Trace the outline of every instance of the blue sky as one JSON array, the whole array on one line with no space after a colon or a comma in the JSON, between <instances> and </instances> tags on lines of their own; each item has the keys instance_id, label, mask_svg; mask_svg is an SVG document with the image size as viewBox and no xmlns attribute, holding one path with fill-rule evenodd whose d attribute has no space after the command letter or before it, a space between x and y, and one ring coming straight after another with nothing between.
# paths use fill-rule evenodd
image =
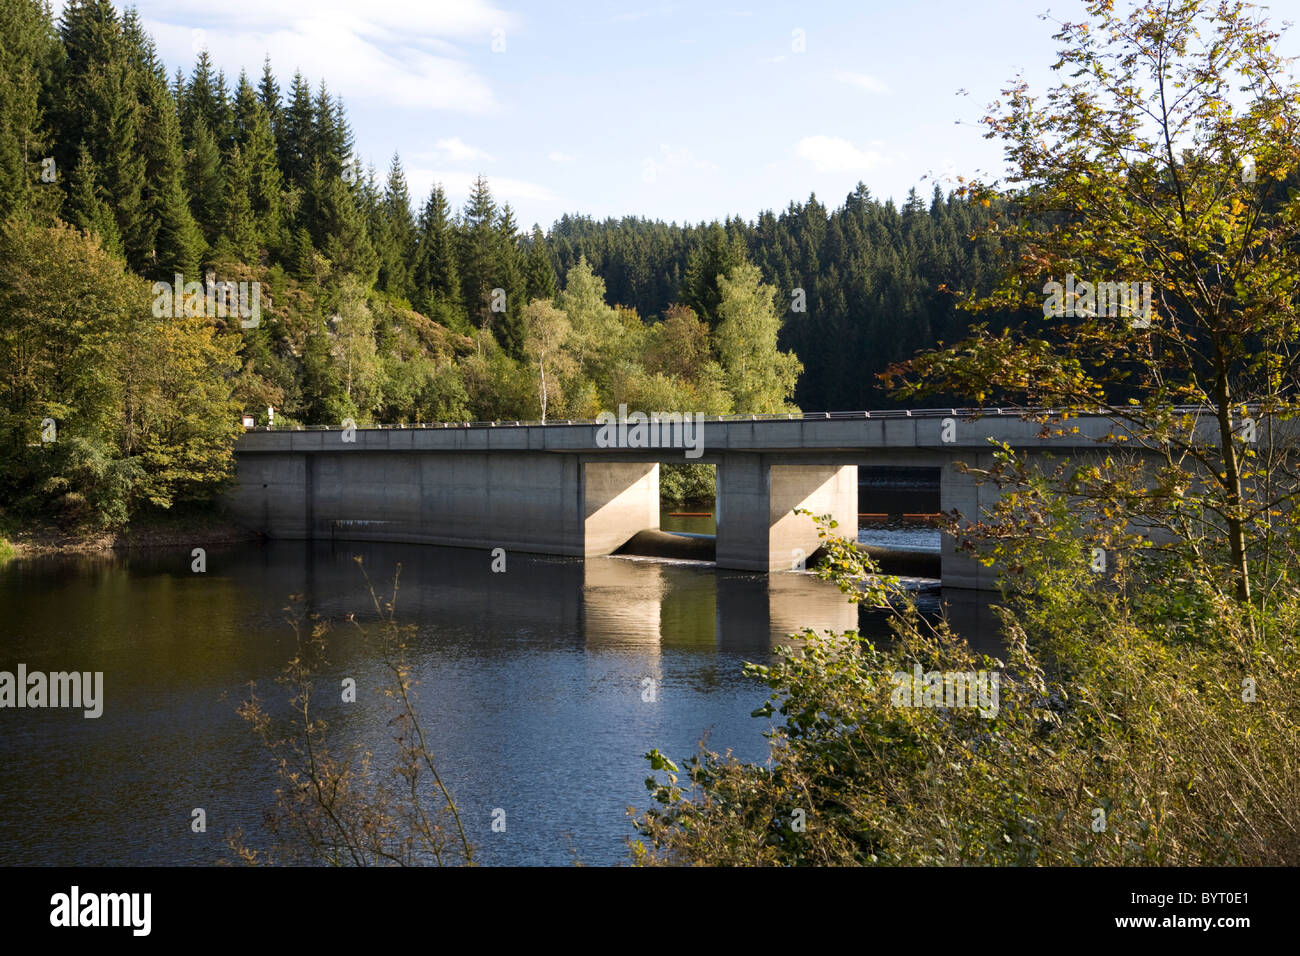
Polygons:
<instances>
[{"instance_id":1,"label":"blue sky","mask_svg":"<svg viewBox=\"0 0 1300 956\"><path fill-rule=\"evenodd\" d=\"M417 206L436 179L459 208L476 173L487 175L497 200L511 202L521 226L549 225L564 212L696 222L781 208L812 193L833 207L861 180L878 196L902 200L913 185L927 198L936 178L947 190L956 176L999 171L1001 150L977 123L1006 81L1020 72L1040 91L1053 82L1054 18L1080 19L1083 5L1072 0L921 0L917 2L713 3L519 3L460 0L426 2L142 0L135 4L170 70L189 69L202 46L233 81L243 66L255 80L268 52L283 89L296 69L344 97L356 136L357 156L385 172L394 150L400 154ZM1271 4L1274 23L1293 18L1299 3Z\"/></svg>"}]
</instances>

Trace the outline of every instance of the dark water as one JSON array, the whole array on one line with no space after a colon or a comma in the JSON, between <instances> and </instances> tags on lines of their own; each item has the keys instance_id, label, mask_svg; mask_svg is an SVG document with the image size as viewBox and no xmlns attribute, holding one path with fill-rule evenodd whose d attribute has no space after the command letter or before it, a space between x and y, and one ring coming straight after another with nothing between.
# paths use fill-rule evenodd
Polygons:
<instances>
[{"instance_id":1,"label":"dark water","mask_svg":"<svg viewBox=\"0 0 1300 956\"><path fill-rule=\"evenodd\" d=\"M805 626L843 630L859 625L859 612L833 587L806 574L765 575L717 570L710 565L627 558L576 559L510 554L505 573L492 573L489 552L381 544L337 546L282 542L207 553L207 573L193 573L189 551L12 561L0 569L0 671L103 671L105 704L98 720L71 709L0 709L0 864L208 864L226 856L225 835L240 827L254 846L267 845L262 814L272 805L275 777L267 755L234 711L254 680L262 697L283 694L273 683L295 646L285 610L289 594L302 594L305 608L337 623L321 700L335 740L381 751L391 738L380 663L361 649L343 616L374 622L356 554L378 588L386 593L401 562L397 617L418 627L412 647L421 717L436 757L485 864L615 863L626 856L627 806L647 807L645 751L656 747L675 758L688 756L705 733L711 747L752 761L766 758L765 721L748 716L765 698L764 688L742 676L743 661L768 662L774 646ZM346 676L357 680L357 703L343 703L337 689ZM193 809L206 812L207 832L191 832ZM492 832L492 813L505 810L506 832Z\"/></svg>"}]
</instances>

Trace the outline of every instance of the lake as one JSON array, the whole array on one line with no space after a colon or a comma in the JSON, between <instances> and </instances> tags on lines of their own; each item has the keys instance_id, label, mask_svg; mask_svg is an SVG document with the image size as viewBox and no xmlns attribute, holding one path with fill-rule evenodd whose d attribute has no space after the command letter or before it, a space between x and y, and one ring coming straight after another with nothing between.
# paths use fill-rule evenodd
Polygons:
<instances>
[{"instance_id":1,"label":"lake","mask_svg":"<svg viewBox=\"0 0 1300 956\"><path fill-rule=\"evenodd\" d=\"M744 661L769 662L774 647L802 628L845 630L859 625L859 610L832 586L807 573L764 574L719 570L710 564L626 557L579 559L510 553L504 572L493 572L488 551L401 545L276 542L208 551L206 572L194 573L189 549L14 560L0 568L0 670L103 672L103 715L93 720L72 709L0 709L0 864L205 865L226 857L225 836L240 827L253 847L269 845L262 823L277 784L270 758L235 711L253 680L263 698L283 693L273 682L295 647L286 609L290 595L302 595L301 608L335 624L320 710L338 741L379 750L392 735L382 697L383 667L361 647L347 615L368 626L376 619L356 555L378 589L387 593L401 563L396 619L416 626L411 655L418 684L418 708L441 774L455 796L481 861L490 864L612 864L625 858L629 806L647 807L645 752L656 747L675 759L687 757L706 734L710 748L750 760L765 759L767 720L748 716L765 698L764 688L741 673ZM863 542L938 549L938 533L927 528L863 530ZM346 677L357 681L357 702L344 703L336 689ZM862 611L863 632L882 632L879 612ZM190 829L193 809L205 811L206 833ZM492 831L493 811L505 810L505 832ZM932 588L922 598L935 610L941 595Z\"/></svg>"}]
</instances>

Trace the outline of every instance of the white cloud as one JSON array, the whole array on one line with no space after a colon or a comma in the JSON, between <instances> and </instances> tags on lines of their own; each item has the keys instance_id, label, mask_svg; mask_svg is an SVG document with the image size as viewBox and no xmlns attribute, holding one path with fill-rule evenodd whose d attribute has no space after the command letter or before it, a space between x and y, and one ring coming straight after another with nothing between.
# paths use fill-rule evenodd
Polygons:
<instances>
[{"instance_id":1,"label":"white cloud","mask_svg":"<svg viewBox=\"0 0 1300 956\"><path fill-rule=\"evenodd\" d=\"M441 0L437 3L376 3L360 8L351 0L287 0L270 5L263 0L229 0L215 9L208 0L139 0L137 5L146 30L154 36L171 69L179 65L189 74L194 62L189 55L197 28L215 61L232 72L243 66L253 75L267 52L283 86L296 69L314 82L324 76L332 92L350 102L372 100L390 106L486 113L498 107L490 84L467 61L467 53L490 50L493 30L504 29L507 36L519 26L516 18L485 0ZM184 51L185 62L173 62L177 51Z\"/></svg>"},{"instance_id":2,"label":"white cloud","mask_svg":"<svg viewBox=\"0 0 1300 956\"><path fill-rule=\"evenodd\" d=\"M687 148L660 144L658 156L645 156L640 163L641 176L644 182L657 182L664 173L673 174L673 178L682 179L681 173L691 171L717 172L719 168L716 164L698 158Z\"/></svg>"},{"instance_id":3,"label":"white cloud","mask_svg":"<svg viewBox=\"0 0 1300 956\"><path fill-rule=\"evenodd\" d=\"M465 143L458 137L439 139L435 144L436 154L442 161L453 163L463 163L475 160L492 161L493 157L485 151Z\"/></svg>"},{"instance_id":4,"label":"white cloud","mask_svg":"<svg viewBox=\"0 0 1300 956\"><path fill-rule=\"evenodd\" d=\"M414 168L406 172L413 196L427 196L435 182L442 184L450 200L457 208L468 195L478 173L464 170L448 169ZM499 205L508 201L513 205L520 199L553 204L558 203L559 197L549 188L539 183L510 177L493 175L487 180L493 196Z\"/></svg>"},{"instance_id":5,"label":"white cloud","mask_svg":"<svg viewBox=\"0 0 1300 956\"><path fill-rule=\"evenodd\" d=\"M883 163L885 159L880 152L872 148L860 149L843 138L818 135L801 139L795 146L795 152L801 158L811 163L818 172L870 171Z\"/></svg>"},{"instance_id":6,"label":"white cloud","mask_svg":"<svg viewBox=\"0 0 1300 956\"><path fill-rule=\"evenodd\" d=\"M273 4L260 0L224 0L217 11L209 0L142 0L136 5L145 13L170 22L190 23L201 20L234 29L263 30L307 22L356 22L367 33L386 33L397 36L435 36L465 38L481 35L487 44L492 28L517 26L516 17L482 0L440 0L436 3L394 0L365 6L362 17L358 19L358 5L352 0L278 0ZM151 14L154 7L163 12Z\"/></svg>"},{"instance_id":7,"label":"white cloud","mask_svg":"<svg viewBox=\"0 0 1300 956\"><path fill-rule=\"evenodd\" d=\"M884 83L877 78L868 74L848 71L841 71L835 75L839 81L859 88L871 93L890 93L891 91Z\"/></svg>"},{"instance_id":8,"label":"white cloud","mask_svg":"<svg viewBox=\"0 0 1300 956\"><path fill-rule=\"evenodd\" d=\"M566 153L559 151L553 151L548 154L547 158L552 162L559 164L569 164L574 162L577 158L574 154Z\"/></svg>"},{"instance_id":9,"label":"white cloud","mask_svg":"<svg viewBox=\"0 0 1300 956\"><path fill-rule=\"evenodd\" d=\"M702 170L715 171L719 169L717 165L711 162L697 158L690 150L684 147L674 147L667 144L661 144L659 158L655 161L661 168L678 169L688 168Z\"/></svg>"}]
</instances>

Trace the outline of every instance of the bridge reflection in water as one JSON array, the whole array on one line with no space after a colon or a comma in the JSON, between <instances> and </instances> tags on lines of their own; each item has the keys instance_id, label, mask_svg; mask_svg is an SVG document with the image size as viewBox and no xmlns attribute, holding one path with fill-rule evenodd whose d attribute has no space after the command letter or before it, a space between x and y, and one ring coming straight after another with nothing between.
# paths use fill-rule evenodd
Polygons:
<instances>
[{"instance_id":1,"label":"bridge reflection in water","mask_svg":"<svg viewBox=\"0 0 1300 956\"><path fill-rule=\"evenodd\" d=\"M817 632L858 630L874 639L888 640L888 611L851 604L836 587L809 572L776 574L719 569L710 563L619 556L574 558L527 554L509 554L505 573L492 572L490 554L474 549L367 543L281 543L263 549L266 560L284 574L286 552L304 555L297 590L308 595L308 610L334 620L369 603L352 555L364 555L368 574L380 592L388 588L399 561L402 566L398 615L407 621L468 628L500 636L505 645L529 644L545 633L548 641L654 661L666 650L713 651L764 662L774 647L809 628ZM931 582L911 582L923 586L915 596L922 611L935 617L946 613L955 630L978 649L993 653L1000 645L988 595L959 589L942 591Z\"/></svg>"},{"instance_id":2,"label":"bridge reflection in water","mask_svg":"<svg viewBox=\"0 0 1300 956\"><path fill-rule=\"evenodd\" d=\"M372 629L374 616L357 554L377 592L387 597L397 565L403 566L395 616L415 628L409 646L421 713L441 767L489 863L568 865L571 844L584 862L613 863L626 858L627 806L646 806L644 753L653 747L680 759L708 732L711 746L754 762L766 759L765 721L749 717L767 690L742 674L742 662L768 663L774 647L803 627L842 630L856 625L860 614L834 587L807 574L718 570L711 564L513 554L496 574L489 551L385 543L279 542L208 550L206 574L194 574L188 548L12 561L0 568L0 588L16 626L5 635L12 660L40 661L44 670L83 670L92 651L94 669L106 672L107 705L101 719L90 722L55 709L25 711L23 732L0 736L0 844L13 865L205 865L224 855L220 840L195 840L186 823L198 799L224 834L241 827L257 847L270 845L262 824L277 783L272 763L234 711L255 679L260 695L285 703L273 680L296 648L284 611L289 594L303 595L305 610L335 624L318 705L338 746L386 754L393 732L380 690L392 676L346 618ZM509 831L499 835L488 830L494 807L509 807ZM357 702L341 703L337 689L342 677L356 678ZM864 633L887 634L881 614L863 610Z\"/></svg>"}]
</instances>

